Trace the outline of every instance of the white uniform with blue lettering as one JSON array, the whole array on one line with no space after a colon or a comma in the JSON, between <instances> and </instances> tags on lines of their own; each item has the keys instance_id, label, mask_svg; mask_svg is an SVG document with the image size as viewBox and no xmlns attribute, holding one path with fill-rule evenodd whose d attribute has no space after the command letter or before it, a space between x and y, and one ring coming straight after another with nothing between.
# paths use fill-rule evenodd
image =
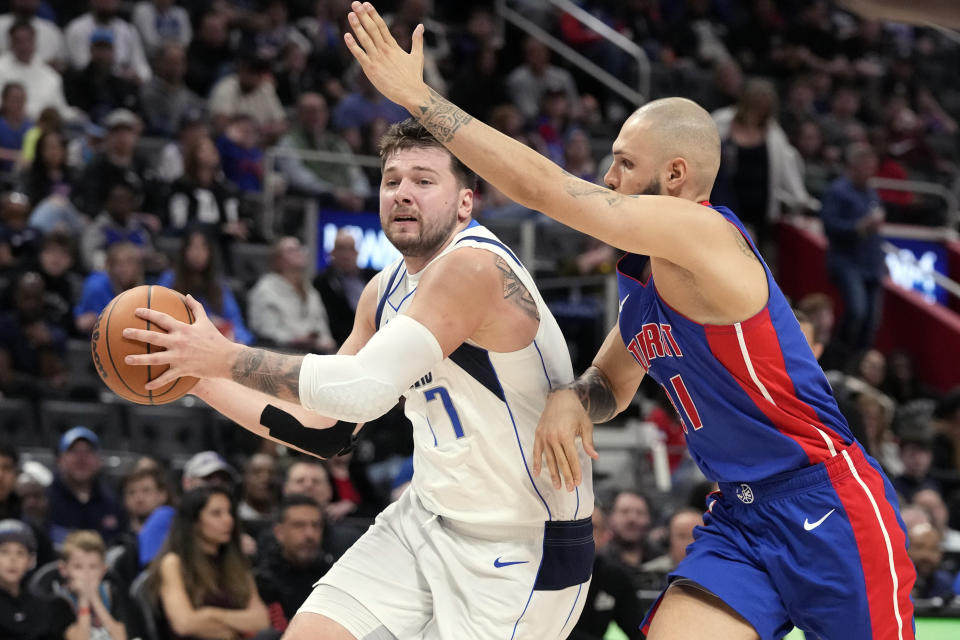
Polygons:
<instances>
[{"instance_id":1,"label":"white uniform with blue lettering","mask_svg":"<svg viewBox=\"0 0 960 640\"><path fill-rule=\"evenodd\" d=\"M550 389L574 379L565 339L529 275L512 252L488 230L475 222L455 236L452 243L418 274L407 273L402 259L381 272L377 316L378 328L408 309L424 270L449 252L468 247L493 252L507 263L535 299L541 318L535 340L523 349L508 353L492 353L468 341L426 374L406 394L405 413L414 426L414 475L409 490L378 517L376 522L320 582L334 586L359 600L396 638L453 639L527 638L541 640L566 637L579 617L592 568L593 548L591 517L593 506L590 459L580 451L584 482L575 492L554 489L547 474L535 479L531 470L535 429ZM302 610L311 611L309 598Z\"/></svg>"}]
</instances>

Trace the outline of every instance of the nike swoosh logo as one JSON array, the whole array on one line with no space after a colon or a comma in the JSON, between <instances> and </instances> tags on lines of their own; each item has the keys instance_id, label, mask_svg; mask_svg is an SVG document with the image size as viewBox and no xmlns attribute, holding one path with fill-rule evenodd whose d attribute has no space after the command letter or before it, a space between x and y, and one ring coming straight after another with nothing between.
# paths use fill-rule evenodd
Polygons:
<instances>
[{"instance_id":1,"label":"nike swoosh logo","mask_svg":"<svg viewBox=\"0 0 960 640\"><path fill-rule=\"evenodd\" d=\"M514 561L502 562L498 556L494 563L495 568L500 568L513 565L528 563L530 561Z\"/></svg>"},{"instance_id":2,"label":"nike swoosh logo","mask_svg":"<svg viewBox=\"0 0 960 640\"><path fill-rule=\"evenodd\" d=\"M619 306L619 311L622 312L622 307L623 309L624 304L629 297L629 293L620 301Z\"/></svg>"},{"instance_id":3,"label":"nike swoosh logo","mask_svg":"<svg viewBox=\"0 0 960 640\"><path fill-rule=\"evenodd\" d=\"M804 528L806 531L810 531L820 526L836 509L832 509L818 520L811 524L805 517L804 524Z\"/></svg>"}]
</instances>

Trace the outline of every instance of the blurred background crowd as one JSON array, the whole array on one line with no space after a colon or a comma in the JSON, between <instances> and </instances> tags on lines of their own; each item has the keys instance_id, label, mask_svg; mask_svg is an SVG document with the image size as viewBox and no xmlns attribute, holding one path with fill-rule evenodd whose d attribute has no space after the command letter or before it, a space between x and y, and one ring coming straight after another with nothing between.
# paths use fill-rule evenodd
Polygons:
<instances>
[{"instance_id":1,"label":"blurred background crowd","mask_svg":"<svg viewBox=\"0 0 960 640\"><path fill-rule=\"evenodd\" d=\"M120 291L149 282L195 295L224 334L239 342L301 352L333 353L350 331L358 298L375 265L361 261L360 237L346 226L318 246L311 209L359 216L377 210L378 162L367 162L385 128L408 114L372 89L343 46L347 0L88 0L0 0L0 438L0 638L229 638L279 635L316 580L410 480L412 440L400 406L367 427L356 451L321 464L255 438L190 398L160 408L125 405L102 387L90 360L89 338L100 312ZM833 289L805 292L792 301L848 420L865 448L883 464L899 492L919 578L913 597L923 612L960 615L960 441L960 374L932 382L909 349L877 349L886 275L880 231L892 222L952 232L947 209L925 193L874 188L876 178L919 181L960 197L957 124L960 117L960 35L940 30L864 20L822 0L579 0L578 7L640 47L649 65L647 98L689 96L711 111L721 131L724 157L712 202L729 206L748 224L772 269L796 260L778 240L785 219L818 231L829 247L821 261ZM542 40L503 23L495 4L399 0L376 3L403 47L417 23L426 25L425 79L473 115L549 157L579 177L603 184L613 138L635 104L555 53ZM574 638L602 638L612 619L631 638L646 606L682 557L710 490L684 451L681 424L655 384L647 384L614 430L649 425L666 456L668 483L656 480L657 457L639 445L622 466L598 464L595 536L599 552L587 605ZM514 244L523 223L537 230L534 270L569 341L577 372L584 370L608 329L604 281L616 270L617 250L559 227L481 182L474 216ZM642 72L636 59L547 0L517 0L505 4L551 37L628 84Z\"/></svg>"}]
</instances>

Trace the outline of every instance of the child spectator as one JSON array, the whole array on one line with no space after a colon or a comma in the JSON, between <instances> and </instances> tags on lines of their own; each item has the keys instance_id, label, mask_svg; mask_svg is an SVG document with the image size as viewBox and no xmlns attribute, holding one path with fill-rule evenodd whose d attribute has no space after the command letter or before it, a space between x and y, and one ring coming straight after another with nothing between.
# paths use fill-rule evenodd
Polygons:
<instances>
[{"instance_id":1,"label":"child spectator","mask_svg":"<svg viewBox=\"0 0 960 640\"><path fill-rule=\"evenodd\" d=\"M20 520L7 519L0 521L0 636L6 640L54 640L55 636L50 631L48 604L28 592L21 584L23 578L35 561L36 541L30 528Z\"/></svg>"},{"instance_id":2,"label":"child spectator","mask_svg":"<svg viewBox=\"0 0 960 640\"><path fill-rule=\"evenodd\" d=\"M70 640L126 640L127 635L124 621L127 615L128 603L124 590L105 578L107 573L104 541L97 532L82 530L71 533L63 543L59 568L63 581L54 586L56 597L51 613L52 624L57 636Z\"/></svg>"}]
</instances>

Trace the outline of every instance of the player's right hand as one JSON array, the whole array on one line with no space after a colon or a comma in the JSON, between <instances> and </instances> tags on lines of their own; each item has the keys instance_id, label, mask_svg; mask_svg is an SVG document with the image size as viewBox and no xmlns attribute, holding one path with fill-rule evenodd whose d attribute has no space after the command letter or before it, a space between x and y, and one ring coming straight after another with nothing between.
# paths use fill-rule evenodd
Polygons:
<instances>
[{"instance_id":1,"label":"player's right hand","mask_svg":"<svg viewBox=\"0 0 960 640\"><path fill-rule=\"evenodd\" d=\"M554 486L557 490L565 485L568 491L572 491L583 481L576 440L580 436L584 450L593 459L600 457L594 447L592 438L593 426L575 391L568 389L561 389L550 394L536 430L533 454L533 471L535 475L541 474L544 457Z\"/></svg>"}]
</instances>

